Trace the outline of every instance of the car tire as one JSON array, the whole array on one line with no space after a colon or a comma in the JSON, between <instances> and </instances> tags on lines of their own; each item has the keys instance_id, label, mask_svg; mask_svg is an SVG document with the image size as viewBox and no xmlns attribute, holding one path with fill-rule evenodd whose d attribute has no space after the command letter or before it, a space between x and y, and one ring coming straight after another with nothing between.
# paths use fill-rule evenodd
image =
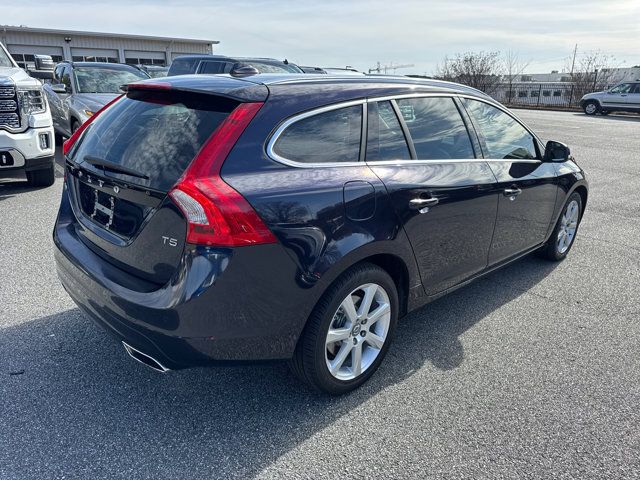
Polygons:
<instances>
[{"instance_id":1,"label":"car tire","mask_svg":"<svg viewBox=\"0 0 640 480\"><path fill-rule=\"evenodd\" d=\"M323 295L309 318L290 364L292 372L313 390L332 395L340 395L356 389L372 376L386 355L397 324L399 304L397 290L394 282L387 272L378 266L368 263L362 263L352 268L340 276ZM370 298L368 308L364 298Z\"/></svg>"},{"instance_id":2,"label":"car tire","mask_svg":"<svg viewBox=\"0 0 640 480\"><path fill-rule=\"evenodd\" d=\"M579 193L574 192L568 199L564 206L553 231L546 244L541 247L537 252L540 257L553 261L561 261L566 257L574 244L581 218L582 210L582 198Z\"/></svg>"},{"instance_id":3,"label":"car tire","mask_svg":"<svg viewBox=\"0 0 640 480\"><path fill-rule=\"evenodd\" d=\"M585 102L583 106L583 110L586 115L596 115L601 110L598 102L594 100L590 100L590 101Z\"/></svg>"},{"instance_id":4,"label":"car tire","mask_svg":"<svg viewBox=\"0 0 640 480\"><path fill-rule=\"evenodd\" d=\"M80 124L77 120L73 120L71 124L71 131L72 135L77 131L80 126Z\"/></svg>"},{"instance_id":5,"label":"car tire","mask_svg":"<svg viewBox=\"0 0 640 480\"><path fill-rule=\"evenodd\" d=\"M50 166L45 168L26 172L27 180L28 184L33 187L48 187L54 184L55 178L55 173L54 166L52 163Z\"/></svg>"}]
</instances>

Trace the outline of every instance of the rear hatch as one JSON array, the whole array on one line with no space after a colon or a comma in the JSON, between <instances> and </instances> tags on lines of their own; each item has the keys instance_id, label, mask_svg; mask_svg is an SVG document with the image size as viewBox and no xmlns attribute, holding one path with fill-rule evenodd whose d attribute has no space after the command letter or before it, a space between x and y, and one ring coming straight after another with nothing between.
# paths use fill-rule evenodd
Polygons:
<instances>
[{"instance_id":1,"label":"rear hatch","mask_svg":"<svg viewBox=\"0 0 640 480\"><path fill-rule=\"evenodd\" d=\"M239 100L228 96L170 88L166 84L163 88L142 88L130 89L126 96L118 100L89 124L67 153L67 181L71 203L78 222L76 230L83 243L106 260L134 275L158 284L166 283L179 265L185 245L187 222L180 210L167 194L180 178L199 151L215 130L239 104Z\"/></svg>"}]
</instances>

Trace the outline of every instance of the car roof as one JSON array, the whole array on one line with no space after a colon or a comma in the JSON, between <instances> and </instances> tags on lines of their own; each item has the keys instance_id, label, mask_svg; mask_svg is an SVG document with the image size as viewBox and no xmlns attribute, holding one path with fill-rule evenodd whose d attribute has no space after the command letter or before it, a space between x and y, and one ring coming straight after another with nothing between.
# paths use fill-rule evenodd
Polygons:
<instances>
[{"instance_id":1,"label":"car roof","mask_svg":"<svg viewBox=\"0 0 640 480\"><path fill-rule=\"evenodd\" d=\"M188 55L181 55L173 60L183 59L188 60L190 59L215 60L246 61L250 61L251 60L255 61L272 62L283 64L285 62L274 58L264 57L232 57L224 55L200 54L192 54Z\"/></svg>"},{"instance_id":2,"label":"car roof","mask_svg":"<svg viewBox=\"0 0 640 480\"><path fill-rule=\"evenodd\" d=\"M174 88L191 91L210 92L222 92L241 101L255 101L267 91L274 97L286 96L290 93L301 93L313 96L323 96L329 102L370 97L380 97L419 93L456 93L467 94L491 100L488 95L471 87L455 83L428 79L418 79L400 76L353 76L318 74L259 74L242 77L236 77L226 74L224 75L183 75L147 80L139 83L154 83L169 84ZM335 87L328 90L328 86Z\"/></svg>"},{"instance_id":3,"label":"car roof","mask_svg":"<svg viewBox=\"0 0 640 480\"><path fill-rule=\"evenodd\" d=\"M457 83L430 79L420 79L402 76L368 75L364 74L359 76L322 74L259 74L243 78L243 80L268 86L305 85L311 86L318 85L320 89L329 84L348 86L353 90L366 90L375 86L379 88L385 86L390 90L413 90L456 93L465 93L490 98L487 94L471 87Z\"/></svg>"}]
</instances>

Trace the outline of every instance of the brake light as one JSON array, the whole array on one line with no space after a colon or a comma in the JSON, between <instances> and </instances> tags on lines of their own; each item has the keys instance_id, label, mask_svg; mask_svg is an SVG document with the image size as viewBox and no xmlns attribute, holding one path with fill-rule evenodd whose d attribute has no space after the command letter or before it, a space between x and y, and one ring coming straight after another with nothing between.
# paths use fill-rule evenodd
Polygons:
<instances>
[{"instance_id":1,"label":"brake light","mask_svg":"<svg viewBox=\"0 0 640 480\"><path fill-rule=\"evenodd\" d=\"M63 144L63 154L66 156L82 133L99 115L101 113L122 97L124 95L120 95L109 102L91 116L72 134L70 138L66 140Z\"/></svg>"},{"instance_id":2,"label":"brake light","mask_svg":"<svg viewBox=\"0 0 640 480\"><path fill-rule=\"evenodd\" d=\"M262 103L242 103L232 112L214 132L198 153L191 164L169 194L188 220L187 242L194 244L222 246L238 246L271 243L277 242L275 237L246 200L220 177L220 171L224 161L240 136L262 106Z\"/></svg>"}]
</instances>

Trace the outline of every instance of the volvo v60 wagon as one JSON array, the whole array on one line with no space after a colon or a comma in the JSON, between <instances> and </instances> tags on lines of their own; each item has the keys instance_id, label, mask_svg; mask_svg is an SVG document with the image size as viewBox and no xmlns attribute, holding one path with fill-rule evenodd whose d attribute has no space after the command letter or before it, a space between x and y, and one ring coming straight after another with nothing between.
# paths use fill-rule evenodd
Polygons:
<instances>
[{"instance_id":1,"label":"volvo v60 wagon","mask_svg":"<svg viewBox=\"0 0 640 480\"><path fill-rule=\"evenodd\" d=\"M65 144L66 173L61 204L54 232L59 278L71 297L92 318L118 338L131 357L159 371L237 361L289 360L294 374L316 390L336 394L347 392L365 382L379 367L391 343L398 318L484 274L534 251L553 261L563 260L571 248L587 202L587 180L565 145L553 141L543 145L535 134L502 106L481 92L456 84L385 77L346 77L261 74L242 78L226 76L179 76L130 84L127 93L93 116Z\"/></svg>"}]
</instances>

